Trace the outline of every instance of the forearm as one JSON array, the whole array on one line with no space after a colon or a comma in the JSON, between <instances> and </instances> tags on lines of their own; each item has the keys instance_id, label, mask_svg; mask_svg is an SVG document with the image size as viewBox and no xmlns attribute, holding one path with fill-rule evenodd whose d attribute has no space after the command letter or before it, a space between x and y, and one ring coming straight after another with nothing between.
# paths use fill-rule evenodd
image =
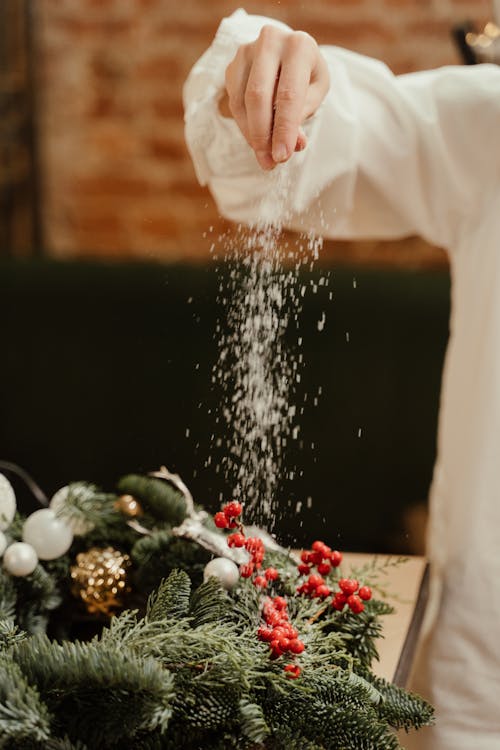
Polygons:
<instances>
[{"instance_id":1,"label":"forearm","mask_svg":"<svg viewBox=\"0 0 500 750\"><path fill-rule=\"evenodd\" d=\"M393 237L417 233L439 244L450 246L464 213L475 210L486 186L498 176L498 167L485 154L483 136L496 141L499 119L500 103L500 70L452 68L397 78L381 63L337 48L322 48L331 80L330 90L318 112L304 126L309 144L303 153L293 155L283 168L289 173L285 212L288 223L335 237ZM209 52L196 67L186 87L186 135L200 181L208 183L222 213L232 219L248 223L258 220L263 197L274 189L276 178L260 169L253 153L235 122L224 115L232 114L220 101L224 92L224 72L238 45L253 39L268 20L242 15L227 20ZM483 112L478 116L478 105L483 104Z\"/></svg>"}]
</instances>

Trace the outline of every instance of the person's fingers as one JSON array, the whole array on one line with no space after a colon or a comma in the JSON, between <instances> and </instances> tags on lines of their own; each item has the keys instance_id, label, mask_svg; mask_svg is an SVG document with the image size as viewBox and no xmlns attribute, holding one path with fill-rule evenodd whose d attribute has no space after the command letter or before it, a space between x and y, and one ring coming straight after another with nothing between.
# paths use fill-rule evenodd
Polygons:
<instances>
[{"instance_id":1,"label":"person's fingers","mask_svg":"<svg viewBox=\"0 0 500 750\"><path fill-rule=\"evenodd\" d=\"M267 169L275 165L271 155L273 122L274 117L273 106L278 76L280 71L282 42L280 36L272 26L266 26L262 30L258 39L255 44L253 54L253 63L248 78L245 94L245 104L248 135L248 141L255 152L260 165Z\"/></svg>"},{"instance_id":2,"label":"person's fingers","mask_svg":"<svg viewBox=\"0 0 500 750\"><path fill-rule=\"evenodd\" d=\"M328 67L326 61L318 49L315 66L311 74L311 78L306 97L303 114L303 121L307 119L314 114L324 99L329 90L330 82Z\"/></svg>"},{"instance_id":3,"label":"person's fingers","mask_svg":"<svg viewBox=\"0 0 500 750\"><path fill-rule=\"evenodd\" d=\"M241 46L226 71L227 103L225 96L219 104L219 109L224 116L232 115L248 143L254 151L261 168L272 169L278 162L287 160L294 151L301 151L307 146L307 140L300 125L317 110L329 89L329 78L328 67L315 42L310 36L302 32L285 33L271 25L263 28L259 37L255 42Z\"/></svg>"},{"instance_id":4,"label":"person's fingers","mask_svg":"<svg viewBox=\"0 0 500 750\"><path fill-rule=\"evenodd\" d=\"M225 76L225 82L229 108L230 112L247 141L248 141L248 133L245 102L245 92L251 67L251 62L248 52L248 45L242 45L238 50L234 58L226 69Z\"/></svg>"},{"instance_id":5,"label":"person's fingers","mask_svg":"<svg viewBox=\"0 0 500 750\"><path fill-rule=\"evenodd\" d=\"M308 35L301 32L296 32L288 36L282 58L282 65L275 100L275 113L272 142L272 155L275 162L285 162L295 150L300 125L303 119L303 113L312 72L314 65L314 51L315 43Z\"/></svg>"}]
</instances>

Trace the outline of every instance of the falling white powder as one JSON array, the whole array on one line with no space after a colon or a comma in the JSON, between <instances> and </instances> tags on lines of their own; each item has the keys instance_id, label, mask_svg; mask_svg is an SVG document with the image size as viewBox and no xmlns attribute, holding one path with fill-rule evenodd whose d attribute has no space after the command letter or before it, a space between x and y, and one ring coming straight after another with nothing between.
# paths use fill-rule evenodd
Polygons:
<instances>
[{"instance_id":1,"label":"falling white powder","mask_svg":"<svg viewBox=\"0 0 500 750\"><path fill-rule=\"evenodd\" d=\"M291 241L282 244L281 231L287 220L286 204L289 187L289 171L285 168L278 168L269 175L269 189L260 206L260 221L250 228L239 227L236 238L225 239L223 272L224 276L219 289L219 302L225 310L225 321L217 326L219 356L212 378L223 390L222 418L228 426L228 437L222 469L235 497L245 502L257 522L264 521L272 529L276 514L276 489L282 473L283 459L288 439L297 440L299 426L294 423L297 411L292 403L296 384L302 379L298 369L303 359L285 345L285 332L298 321L306 288L298 283L300 267L317 259L322 239L310 235L301 238L291 247ZM303 342L299 337L297 347Z\"/></svg>"}]
</instances>

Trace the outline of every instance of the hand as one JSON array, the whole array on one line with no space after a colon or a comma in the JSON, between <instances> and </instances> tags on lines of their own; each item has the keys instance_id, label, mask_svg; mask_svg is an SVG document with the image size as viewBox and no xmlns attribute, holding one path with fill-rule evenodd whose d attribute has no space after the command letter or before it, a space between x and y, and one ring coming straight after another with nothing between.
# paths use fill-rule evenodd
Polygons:
<instances>
[{"instance_id":1,"label":"hand","mask_svg":"<svg viewBox=\"0 0 500 750\"><path fill-rule=\"evenodd\" d=\"M302 123L315 112L325 97L329 87L329 75L327 65L314 39L304 32L287 31L271 25L265 25L256 41L241 46L226 71L226 94L221 101L219 107L222 114L234 118L247 141L254 151L260 166L264 169L272 169L277 163L287 161L294 152L306 147L306 138L301 128Z\"/></svg>"}]
</instances>

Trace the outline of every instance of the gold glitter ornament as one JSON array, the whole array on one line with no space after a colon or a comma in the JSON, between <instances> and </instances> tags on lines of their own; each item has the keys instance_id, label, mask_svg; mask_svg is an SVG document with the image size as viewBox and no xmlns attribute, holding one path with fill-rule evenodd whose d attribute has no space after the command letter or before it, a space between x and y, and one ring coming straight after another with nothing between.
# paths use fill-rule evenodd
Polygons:
<instances>
[{"instance_id":1,"label":"gold glitter ornament","mask_svg":"<svg viewBox=\"0 0 500 750\"><path fill-rule=\"evenodd\" d=\"M71 566L72 592L77 598L81 598L90 614L100 613L110 617L115 610L123 606L123 596L131 590L127 582L127 574L132 562L129 556L111 547L105 548L92 548L77 555L75 565Z\"/></svg>"},{"instance_id":2,"label":"gold glitter ornament","mask_svg":"<svg viewBox=\"0 0 500 750\"><path fill-rule=\"evenodd\" d=\"M139 502L131 495L121 495L115 503L115 508L121 512L125 515L132 518L143 515L143 509Z\"/></svg>"}]
</instances>

